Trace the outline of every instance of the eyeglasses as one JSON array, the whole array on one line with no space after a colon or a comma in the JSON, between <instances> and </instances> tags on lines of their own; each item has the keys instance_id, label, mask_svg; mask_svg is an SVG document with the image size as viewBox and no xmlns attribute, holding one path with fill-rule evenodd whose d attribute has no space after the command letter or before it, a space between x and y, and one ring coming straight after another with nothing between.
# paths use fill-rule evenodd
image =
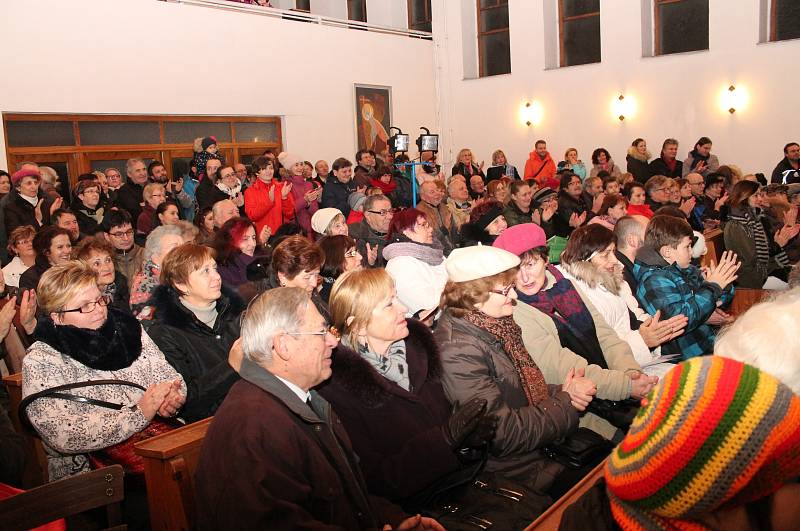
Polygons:
<instances>
[{"instance_id":1,"label":"eyeglasses","mask_svg":"<svg viewBox=\"0 0 800 531\"><path fill-rule=\"evenodd\" d=\"M353 258L358 256L359 252L355 249L351 249L344 253L344 256L349 258Z\"/></svg>"},{"instance_id":2,"label":"eyeglasses","mask_svg":"<svg viewBox=\"0 0 800 531\"><path fill-rule=\"evenodd\" d=\"M316 332L288 332L285 334L292 336L304 336L308 335L313 336L325 336L330 333L332 335L338 340L341 338L341 334L336 327L333 326L326 323L324 330Z\"/></svg>"},{"instance_id":3,"label":"eyeglasses","mask_svg":"<svg viewBox=\"0 0 800 531\"><path fill-rule=\"evenodd\" d=\"M385 217L388 215L392 215L397 211L394 209L383 209L379 211L373 210L368 210L367 212L380 215Z\"/></svg>"},{"instance_id":4,"label":"eyeglasses","mask_svg":"<svg viewBox=\"0 0 800 531\"><path fill-rule=\"evenodd\" d=\"M135 232L131 229L130 229L126 231L114 232L115 233L109 232L110 236L119 238L128 237L132 237L134 233Z\"/></svg>"},{"instance_id":5,"label":"eyeglasses","mask_svg":"<svg viewBox=\"0 0 800 531\"><path fill-rule=\"evenodd\" d=\"M501 290L490 290L490 293L494 293L500 295L504 297L508 297L515 284L511 282L511 284Z\"/></svg>"},{"instance_id":6,"label":"eyeglasses","mask_svg":"<svg viewBox=\"0 0 800 531\"><path fill-rule=\"evenodd\" d=\"M102 307L108 306L111 301L111 297L104 295L93 301L85 303L78 308L61 310L59 313L66 313L79 312L83 314L87 314L93 312L98 305Z\"/></svg>"},{"instance_id":7,"label":"eyeglasses","mask_svg":"<svg viewBox=\"0 0 800 531\"><path fill-rule=\"evenodd\" d=\"M428 221L423 221L418 223L417 222L417 226L423 229L428 229L432 227Z\"/></svg>"}]
</instances>

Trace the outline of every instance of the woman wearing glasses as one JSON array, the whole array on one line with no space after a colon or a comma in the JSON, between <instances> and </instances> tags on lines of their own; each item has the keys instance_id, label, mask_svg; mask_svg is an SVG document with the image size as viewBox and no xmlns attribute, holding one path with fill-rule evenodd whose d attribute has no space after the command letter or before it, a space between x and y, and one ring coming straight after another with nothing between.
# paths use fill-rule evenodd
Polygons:
<instances>
[{"instance_id":1,"label":"woman wearing glasses","mask_svg":"<svg viewBox=\"0 0 800 531\"><path fill-rule=\"evenodd\" d=\"M394 280L399 300L408 308L408 316L427 322L435 316L441 294L447 281L447 273L444 263L444 257L441 243L433 235L433 228L423 212L414 208L410 208L395 214L390 226L387 240L389 244L383 250L384 257L387 261L386 270Z\"/></svg>"},{"instance_id":2,"label":"woman wearing glasses","mask_svg":"<svg viewBox=\"0 0 800 531\"><path fill-rule=\"evenodd\" d=\"M565 492L578 478L559 477L565 468L543 454L541 447L568 436L578 428L579 415L588 405L596 391L595 383L571 370L563 380L563 385L549 385L524 344L522 331L512 317L517 296L514 287L520 260L516 255L499 248L487 246L474 246L454 250L448 258L446 266L449 278L441 298L442 314L434 334L441 348L443 386L450 401L464 403L477 397L487 400L489 413L499 417L497 432L486 467L487 471L501 473L555 499Z\"/></svg>"},{"instance_id":3,"label":"woman wearing glasses","mask_svg":"<svg viewBox=\"0 0 800 531\"><path fill-rule=\"evenodd\" d=\"M97 282L101 293L109 298L111 306L126 313L131 314L129 299L130 294L127 279L115 267L113 259L113 247L103 237L87 237L81 243L74 257L89 265L97 274Z\"/></svg>"},{"instance_id":4,"label":"woman wearing glasses","mask_svg":"<svg viewBox=\"0 0 800 531\"><path fill-rule=\"evenodd\" d=\"M286 238L275 247L271 259L272 272L266 282L266 288L285 287L298 287L304 289L311 297L312 301L319 312L330 322L330 316L327 303L319 295L320 272L325 260L325 256L319 245L300 235L294 235Z\"/></svg>"},{"instance_id":5,"label":"woman wearing glasses","mask_svg":"<svg viewBox=\"0 0 800 531\"><path fill-rule=\"evenodd\" d=\"M36 340L23 360L23 397L64 384L106 379L130 381L144 387L146 391L122 385L96 385L69 391L84 397L121 405L120 409L56 398L40 398L30 403L27 413L34 427L41 437L47 454L50 481L90 470L89 452L97 451L123 442L144 429L158 415L165 417L175 416L182 406L186 390L182 377L166 361L163 355L134 317L108 307L109 299L99 290L96 272L88 265L78 261L71 261L51 267L44 275L37 294L41 315L33 335Z\"/></svg>"},{"instance_id":6,"label":"woman wearing glasses","mask_svg":"<svg viewBox=\"0 0 800 531\"><path fill-rule=\"evenodd\" d=\"M413 512L417 512L428 488L432 486L453 485L445 479L480 465L481 451L492 441L496 420L486 413L486 402L479 400L473 403L465 399L453 414L442 387L442 366L438 348L430 331L418 321L405 318L408 310L399 300L391 277L382 269L369 269L345 274L337 280L331 293L330 306L334 327L342 332L342 339L333 356L332 377L318 389L340 416L357 454L370 492L401 504Z\"/></svg>"},{"instance_id":7,"label":"woman wearing glasses","mask_svg":"<svg viewBox=\"0 0 800 531\"><path fill-rule=\"evenodd\" d=\"M357 248L355 240L346 235L334 235L321 238L317 243L324 254L325 260L320 271L321 282L319 294L323 301L328 304L330 293L334 283L339 276L348 271L362 270L362 257Z\"/></svg>"}]
</instances>

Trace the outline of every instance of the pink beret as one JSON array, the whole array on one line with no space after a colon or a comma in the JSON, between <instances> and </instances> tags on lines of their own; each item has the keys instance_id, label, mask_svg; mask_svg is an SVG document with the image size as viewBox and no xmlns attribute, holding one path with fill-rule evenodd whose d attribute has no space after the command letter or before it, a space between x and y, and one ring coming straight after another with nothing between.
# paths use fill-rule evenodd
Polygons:
<instances>
[{"instance_id":1,"label":"pink beret","mask_svg":"<svg viewBox=\"0 0 800 531\"><path fill-rule=\"evenodd\" d=\"M18 171L11 175L11 180L12 186L18 185L23 178L27 177L34 177L37 179L41 178L40 172L36 169L26 168Z\"/></svg>"},{"instance_id":2,"label":"pink beret","mask_svg":"<svg viewBox=\"0 0 800 531\"><path fill-rule=\"evenodd\" d=\"M510 252L517 256L521 255L527 251L537 247L541 247L546 246L546 237L545 233L541 227L534 223L525 223L510 227L503 231L494 241L493 246Z\"/></svg>"}]
</instances>

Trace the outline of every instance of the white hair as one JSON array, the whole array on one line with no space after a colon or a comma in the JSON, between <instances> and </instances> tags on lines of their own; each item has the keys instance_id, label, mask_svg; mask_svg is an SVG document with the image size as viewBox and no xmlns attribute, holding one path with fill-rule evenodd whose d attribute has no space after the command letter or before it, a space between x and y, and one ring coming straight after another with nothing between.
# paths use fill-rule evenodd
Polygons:
<instances>
[{"instance_id":1,"label":"white hair","mask_svg":"<svg viewBox=\"0 0 800 531\"><path fill-rule=\"evenodd\" d=\"M740 361L758 368L773 376L791 388L795 394L800 394L800 337L797 332L800 315L800 288L794 288L767 301L754 305L719 334L714 349L714 354Z\"/></svg>"},{"instance_id":2,"label":"white hair","mask_svg":"<svg viewBox=\"0 0 800 531\"><path fill-rule=\"evenodd\" d=\"M150 260L154 256L160 254L161 250L161 245L163 237L167 235L172 235L177 236L183 239L183 232L182 228L176 225L162 225L152 230L147 237L143 254L145 260Z\"/></svg>"},{"instance_id":3,"label":"white hair","mask_svg":"<svg viewBox=\"0 0 800 531\"><path fill-rule=\"evenodd\" d=\"M272 349L274 336L279 332L289 332L296 331L302 323L305 314L311 301L305 289L294 287L279 287L265 292L252 301L244 315L241 327L242 348L245 356L252 361L262 366L272 364Z\"/></svg>"}]
</instances>

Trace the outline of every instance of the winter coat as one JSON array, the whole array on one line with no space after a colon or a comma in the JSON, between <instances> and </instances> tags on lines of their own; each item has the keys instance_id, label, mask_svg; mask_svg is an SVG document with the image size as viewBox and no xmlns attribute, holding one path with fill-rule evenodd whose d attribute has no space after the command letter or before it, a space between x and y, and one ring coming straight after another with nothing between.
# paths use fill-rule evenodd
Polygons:
<instances>
[{"instance_id":1,"label":"winter coat","mask_svg":"<svg viewBox=\"0 0 800 531\"><path fill-rule=\"evenodd\" d=\"M348 200L350 194L356 190L355 185L352 180L346 183L342 183L339 179L334 176L328 179L324 185L320 207L323 208L336 208L340 210L346 219L349 214L351 209Z\"/></svg>"},{"instance_id":2,"label":"winter coat","mask_svg":"<svg viewBox=\"0 0 800 531\"><path fill-rule=\"evenodd\" d=\"M121 186L117 191L115 205L113 205L125 210L131 215L131 218L134 222L134 229L136 229L135 223L137 222L143 208L143 192L144 186L128 181Z\"/></svg>"},{"instance_id":3,"label":"winter coat","mask_svg":"<svg viewBox=\"0 0 800 531\"><path fill-rule=\"evenodd\" d=\"M532 179L539 183L540 188L548 187L558 191L559 181L556 177L556 166L549 152L545 156L543 160L535 150L529 152L529 157L525 164L524 173L524 179L528 180Z\"/></svg>"},{"instance_id":4,"label":"winter coat","mask_svg":"<svg viewBox=\"0 0 800 531\"><path fill-rule=\"evenodd\" d=\"M201 211L206 208L211 208L216 202L229 199L231 197L226 193L218 188L210 178L206 177L200 181L195 190L195 199L198 206L198 211Z\"/></svg>"},{"instance_id":5,"label":"winter coat","mask_svg":"<svg viewBox=\"0 0 800 531\"><path fill-rule=\"evenodd\" d=\"M123 251L116 249L113 257L115 262L115 268L119 271L126 277L128 285L131 286L136 276L142 269L144 260L143 253L143 248L135 244L127 251Z\"/></svg>"},{"instance_id":6,"label":"winter coat","mask_svg":"<svg viewBox=\"0 0 800 531\"><path fill-rule=\"evenodd\" d=\"M148 326L148 332L167 360L184 378L188 391L181 416L191 423L213 415L224 399L231 387L239 378L228 362L228 354L234 341L240 337L240 316L245 306L238 296L226 290L216 303L218 317L212 328L201 322L194 313L181 303L177 292L171 287L160 285L153 293L148 305L155 307L155 313Z\"/></svg>"},{"instance_id":7,"label":"winter coat","mask_svg":"<svg viewBox=\"0 0 800 531\"><path fill-rule=\"evenodd\" d=\"M463 163L459 162L453 166L451 171L451 175L461 175L465 177L468 183L471 177L475 175L480 175L486 182L486 177L484 173L479 166L473 163L470 167Z\"/></svg>"},{"instance_id":8,"label":"winter coat","mask_svg":"<svg viewBox=\"0 0 800 531\"><path fill-rule=\"evenodd\" d=\"M42 257L37 257L34 265L29 268L20 276L19 283L19 288L20 292L27 290L36 290L41 276L52 266L47 259Z\"/></svg>"},{"instance_id":9,"label":"winter coat","mask_svg":"<svg viewBox=\"0 0 800 531\"><path fill-rule=\"evenodd\" d=\"M800 183L800 168L793 167L788 157L784 157L776 166L772 172L770 182L776 184L793 184Z\"/></svg>"},{"instance_id":10,"label":"winter coat","mask_svg":"<svg viewBox=\"0 0 800 531\"><path fill-rule=\"evenodd\" d=\"M568 237L575 228L568 224L573 213L580 215L584 212L587 212L586 223L595 215L586 205L582 198L576 199L563 190L558 192L558 209L552 219L555 234L562 237Z\"/></svg>"},{"instance_id":11,"label":"winter coat","mask_svg":"<svg viewBox=\"0 0 800 531\"><path fill-rule=\"evenodd\" d=\"M136 388L119 386L91 386L72 392L88 398L102 400L127 406L118 410L54 398L44 398L32 402L27 411L34 426L42 439L47 456L50 481L91 470L87 453L121 443L145 428L150 423L139 409L130 407L138 403L144 392ZM138 357L134 351L126 353L136 357L129 366L115 370L92 369L67 353L87 348L85 343L75 344L75 335L61 334L51 320L46 327L44 321L50 317L41 318L34 335L37 340L29 349L23 361L22 378L22 397L63 384L103 379L128 380L147 388L153 384L182 378L165 360L162 353L134 318L118 314L114 316L119 337L125 349L138 347L132 337L140 337Z\"/></svg>"},{"instance_id":12,"label":"winter coat","mask_svg":"<svg viewBox=\"0 0 800 531\"><path fill-rule=\"evenodd\" d=\"M128 282L125 276L117 270L115 270L114 283L114 290L112 294L111 293L112 299L110 306L128 314L131 314L129 299L130 295Z\"/></svg>"},{"instance_id":13,"label":"winter coat","mask_svg":"<svg viewBox=\"0 0 800 531\"><path fill-rule=\"evenodd\" d=\"M524 344L549 384L562 384L571 368L585 368L585 374L597 387L597 398L612 400L622 400L630 397L631 384L629 373L640 370L640 366L634 358L630 348L608 324L586 296L579 290L578 293L592 316L598 340L608 369L604 369L598 365L589 363L584 357L567 348L562 346L555 323L550 317L532 306L518 301L514 309L514 319L522 329ZM591 429L609 439L615 435L616 428L600 417L587 413L581 417L580 425ZM548 285L555 281L550 272L546 273Z\"/></svg>"},{"instance_id":14,"label":"winter coat","mask_svg":"<svg viewBox=\"0 0 800 531\"><path fill-rule=\"evenodd\" d=\"M633 174L635 181L642 183L646 183L651 176L650 169L648 162L649 157L649 153L645 156L640 155L635 147L630 147L627 156L626 154L627 168L627 172Z\"/></svg>"},{"instance_id":15,"label":"winter coat","mask_svg":"<svg viewBox=\"0 0 800 531\"><path fill-rule=\"evenodd\" d=\"M686 177L691 172L700 173L705 178L711 173L716 172L720 165L717 155L710 154L705 167L702 172L697 172L693 169L695 165L695 160L690 151L690 153L684 161L682 171L682 177Z\"/></svg>"},{"instance_id":16,"label":"winter coat","mask_svg":"<svg viewBox=\"0 0 800 531\"><path fill-rule=\"evenodd\" d=\"M9 197L5 206L3 214L6 234L9 235L17 228L22 226L29 225L38 230L40 225L36 218L35 211L35 206L22 197L16 189L12 189L9 193ZM41 210L44 217L47 212L49 218L49 205L46 209L43 201ZM39 192L39 198L43 197L41 192Z\"/></svg>"},{"instance_id":17,"label":"winter coat","mask_svg":"<svg viewBox=\"0 0 800 531\"><path fill-rule=\"evenodd\" d=\"M501 166L491 166L487 171L485 180L487 184L492 181L500 179L507 175L507 171L513 175L513 179L520 180L520 176L515 166L508 164Z\"/></svg>"},{"instance_id":18,"label":"winter coat","mask_svg":"<svg viewBox=\"0 0 800 531\"><path fill-rule=\"evenodd\" d=\"M652 316L661 309L661 319L668 319L681 313L689 319L684 334L661 346L662 354L680 354L683 360L697 356L712 353L717 331L717 327L705 323L717 307L719 301L723 306L732 302L734 289L731 284L723 290L715 283L706 282L698 268L693 265L683 269L675 264L668 264L658 251L647 245L638 250L634 268L634 274L638 283L636 296L644 310Z\"/></svg>"},{"instance_id":19,"label":"winter coat","mask_svg":"<svg viewBox=\"0 0 800 531\"><path fill-rule=\"evenodd\" d=\"M273 180L268 184L258 178L245 192L245 212L256 226L256 234L259 235L265 225L269 226L273 235L281 225L294 219L295 215L294 199L290 192L284 200L282 193L284 183ZM272 189L272 199L270 199L270 189Z\"/></svg>"},{"instance_id":20,"label":"winter coat","mask_svg":"<svg viewBox=\"0 0 800 531\"><path fill-rule=\"evenodd\" d=\"M155 228L155 223L156 209L146 203L142 208L142 210L137 220L136 227L136 232L140 234L147 235Z\"/></svg>"},{"instance_id":21,"label":"winter coat","mask_svg":"<svg viewBox=\"0 0 800 531\"><path fill-rule=\"evenodd\" d=\"M503 216L507 223L508 227L521 224L532 223L532 216L533 210L529 207L528 213L522 212L516 204L511 200L506 206L503 212Z\"/></svg>"},{"instance_id":22,"label":"winter coat","mask_svg":"<svg viewBox=\"0 0 800 531\"><path fill-rule=\"evenodd\" d=\"M791 266L790 261L784 250L778 247L771 235L764 227L760 218L756 220L756 230L762 229L764 237L770 246L769 261L766 265L766 270L760 270L757 266L758 256L756 250L756 241L749 234L745 224L739 221L738 216L729 217L723 228L724 245L726 250L734 251L740 261L740 265L735 283L736 287L755 289L761 289L770 274L776 270Z\"/></svg>"},{"instance_id":23,"label":"winter coat","mask_svg":"<svg viewBox=\"0 0 800 531\"><path fill-rule=\"evenodd\" d=\"M362 264L364 267L377 268L385 267L386 261L383 255L383 248L387 245L386 234L377 232L370 227L366 219L362 219L359 223L348 225L349 236L356 241L356 246L359 252L362 256ZM367 242L373 248L377 247L377 255L375 263L371 265L368 262Z\"/></svg>"},{"instance_id":24,"label":"winter coat","mask_svg":"<svg viewBox=\"0 0 800 531\"><path fill-rule=\"evenodd\" d=\"M78 201L72 204L77 207L73 211L77 219L79 227L79 232L88 236L93 236L102 231L101 225L106 209L100 205L95 209L90 209Z\"/></svg>"},{"instance_id":25,"label":"winter coat","mask_svg":"<svg viewBox=\"0 0 800 531\"><path fill-rule=\"evenodd\" d=\"M569 395L558 385L548 385L549 397L534 405L530 405L515 367L499 341L486 331L445 311L440 319L434 335L440 347L443 370L443 387L451 403L463 403L476 397L488 400L488 412L497 416L499 421L495 438L486 467L488 472L497 472L544 493L564 467L544 456L540 448L572 433L577 429L579 420L578 412L571 404Z\"/></svg>"},{"instance_id":26,"label":"winter coat","mask_svg":"<svg viewBox=\"0 0 800 531\"><path fill-rule=\"evenodd\" d=\"M679 160L676 160L675 170L671 170L662 157L657 158L652 160L649 165L649 172L651 176L656 175L662 175L673 178L678 178L683 176L683 162Z\"/></svg>"},{"instance_id":27,"label":"winter coat","mask_svg":"<svg viewBox=\"0 0 800 531\"><path fill-rule=\"evenodd\" d=\"M307 236L312 237L314 233L311 224L311 218L318 209L318 201L312 201L309 205L304 198L304 195L316 188L315 184L311 181L307 180L302 176L298 176L290 175L286 180L292 184L292 188L290 194L293 198L296 222L303 230Z\"/></svg>"},{"instance_id":28,"label":"winter coat","mask_svg":"<svg viewBox=\"0 0 800 531\"><path fill-rule=\"evenodd\" d=\"M395 526L406 517L399 508L368 493L347 433L330 404L315 391L311 391L311 404L304 403L289 387L268 371L245 358L240 371L242 379L234 384L212 421L204 439L195 475L196 522L199 531L273 529L277 530L314 529L380 530L386 523Z\"/></svg>"},{"instance_id":29,"label":"winter coat","mask_svg":"<svg viewBox=\"0 0 800 531\"><path fill-rule=\"evenodd\" d=\"M410 334L405 338L410 392L379 374L372 365L354 350L341 343L333 353L332 377L318 388L320 394L328 400L341 419L357 453L370 492L399 503L423 490L438 479L460 469L461 465L443 434L443 427L447 424L450 414L450 406L441 384L442 367L438 347L429 329L417 320L407 320Z\"/></svg>"},{"instance_id":30,"label":"winter coat","mask_svg":"<svg viewBox=\"0 0 800 531\"><path fill-rule=\"evenodd\" d=\"M606 171L612 176L618 179L621 177L622 173L619 167L615 164L613 160L609 158L605 168L604 166L599 164L593 164L590 172L589 177L593 177L597 176L600 171Z\"/></svg>"}]
</instances>

